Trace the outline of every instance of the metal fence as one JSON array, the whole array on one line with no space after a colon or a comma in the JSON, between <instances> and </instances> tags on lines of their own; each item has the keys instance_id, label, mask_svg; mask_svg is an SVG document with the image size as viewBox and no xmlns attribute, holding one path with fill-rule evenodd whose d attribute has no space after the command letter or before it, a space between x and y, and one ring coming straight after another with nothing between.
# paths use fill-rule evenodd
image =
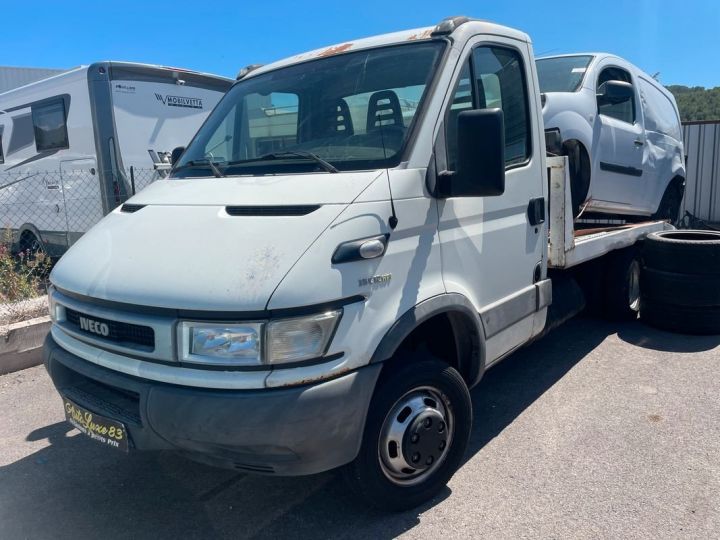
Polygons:
<instances>
[{"instance_id":1,"label":"metal fence","mask_svg":"<svg viewBox=\"0 0 720 540\"><path fill-rule=\"evenodd\" d=\"M685 195L683 203L683 212L688 211L698 218L713 222L720 222L720 121L712 122L688 122L683 125L687 175Z\"/></svg>"},{"instance_id":2,"label":"metal fence","mask_svg":"<svg viewBox=\"0 0 720 540\"><path fill-rule=\"evenodd\" d=\"M28 244L41 239L44 248L52 255L59 255L103 217L107 209L112 209L122 202L119 194L103 205L103 194L108 192L101 185L101 179L94 168L81 169L25 172L12 171L0 173L0 228L10 231L15 247L26 249L32 247ZM165 173L152 169L133 169L132 174L129 169L125 175L129 186L132 177L136 193Z\"/></svg>"}]
</instances>

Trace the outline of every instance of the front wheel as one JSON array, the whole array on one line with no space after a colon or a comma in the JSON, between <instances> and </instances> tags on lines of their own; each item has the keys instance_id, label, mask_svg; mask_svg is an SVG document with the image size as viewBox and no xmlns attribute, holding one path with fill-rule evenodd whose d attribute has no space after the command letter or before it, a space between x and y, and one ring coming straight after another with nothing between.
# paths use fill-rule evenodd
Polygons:
<instances>
[{"instance_id":1,"label":"front wheel","mask_svg":"<svg viewBox=\"0 0 720 540\"><path fill-rule=\"evenodd\" d=\"M356 459L345 468L344 477L350 488L367 503L382 509L403 510L413 508L436 495L447 483L460 465L467 447L472 420L471 402L468 389L460 374L446 363L432 359L405 364L401 367L387 366L390 371L381 378L370 406L360 451Z\"/></svg>"}]
</instances>

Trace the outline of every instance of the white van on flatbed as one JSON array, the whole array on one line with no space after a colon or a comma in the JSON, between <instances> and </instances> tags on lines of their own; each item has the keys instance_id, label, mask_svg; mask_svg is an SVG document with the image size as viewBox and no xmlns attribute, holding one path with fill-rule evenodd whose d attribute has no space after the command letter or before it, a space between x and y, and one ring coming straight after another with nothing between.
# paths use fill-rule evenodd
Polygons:
<instances>
[{"instance_id":1,"label":"white van on flatbed","mask_svg":"<svg viewBox=\"0 0 720 540\"><path fill-rule=\"evenodd\" d=\"M0 228L12 230L14 246L20 250L41 250L54 257L59 256L94 224L150 181L165 174L154 168L169 160L171 149L188 142L231 84L231 79L176 68L123 62L99 62L71 70L0 94ZM142 172L142 176L135 187L135 172Z\"/></svg>"},{"instance_id":2,"label":"white van on flatbed","mask_svg":"<svg viewBox=\"0 0 720 540\"><path fill-rule=\"evenodd\" d=\"M373 505L396 509L414 506L436 494L462 463L473 419L469 392L489 367L582 309L583 297L573 272L591 260L607 264L603 295L609 314L622 318L637 316L639 268L635 244L647 234L669 226L662 221L575 233L566 157L546 159L540 96L531 42L524 32L459 16L430 27L344 43L243 72L178 159L169 178L159 180L108 215L69 250L52 271L50 296L53 325L45 347L45 361L71 423L103 444L125 450L175 450L203 462L262 474L305 475L342 467L348 484Z\"/></svg>"},{"instance_id":3,"label":"white van on flatbed","mask_svg":"<svg viewBox=\"0 0 720 540\"><path fill-rule=\"evenodd\" d=\"M607 53L583 53L540 58L536 61L548 149L552 153L569 156L574 213L617 215L677 221L683 196L686 176L682 129L678 109L673 95L652 77L626 60Z\"/></svg>"}]
</instances>

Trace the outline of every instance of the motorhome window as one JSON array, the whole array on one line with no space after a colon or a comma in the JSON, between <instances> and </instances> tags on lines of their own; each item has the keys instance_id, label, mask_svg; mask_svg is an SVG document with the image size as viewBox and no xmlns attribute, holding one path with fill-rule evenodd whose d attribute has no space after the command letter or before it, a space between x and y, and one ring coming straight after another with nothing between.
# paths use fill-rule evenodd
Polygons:
<instances>
[{"instance_id":1,"label":"motorhome window","mask_svg":"<svg viewBox=\"0 0 720 540\"><path fill-rule=\"evenodd\" d=\"M61 98L44 104L32 106L32 116L35 138L36 148L38 152L65 148L69 147L66 119L66 114L64 102Z\"/></svg>"},{"instance_id":2,"label":"motorhome window","mask_svg":"<svg viewBox=\"0 0 720 540\"><path fill-rule=\"evenodd\" d=\"M2 142L3 136L2 138L3 132L1 128L0 130L0 164L3 164L4 162L3 144Z\"/></svg>"},{"instance_id":3,"label":"motorhome window","mask_svg":"<svg viewBox=\"0 0 720 540\"><path fill-rule=\"evenodd\" d=\"M422 108L425 95L445 46L441 41L425 42L378 48L328 56L249 77L234 85L209 117L175 168L173 177L202 177L212 173L202 162L212 159L225 174L268 174L318 171L317 162L288 155L267 159L268 154L297 151L313 153L341 170L366 170L397 165L412 131L418 111Z\"/></svg>"},{"instance_id":4,"label":"motorhome window","mask_svg":"<svg viewBox=\"0 0 720 540\"><path fill-rule=\"evenodd\" d=\"M621 103L610 104L610 103L600 104L598 108L599 114L614 118L631 124L635 122L636 116L636 111L635 98ZM611 81L620 81L632 84L633 82L631 76L626 70L616 67L607 67L601 72L598 78L597 87L599 88L604 82Z\"/></svg>"},{"instance_id":5,"label":"motorhome window","mask_svg":"<svg viewBox=\"0 0 720 540\"><path fill-rule=\"evenodd\" d=\"M473 70L475 82L477 108L501 108L504 114L505 134L505 158L507 166L512 166L526 161L530 155L530 125L527 90L521 56L517 51L507 48L482 46L473 50Z\"/></svg>"},{"instance_id":6,"label":"motorhome window","mask_svg":"<svg viewBox=\"0 0 720 540\"><path fill-rule=\"evenodd\" d=\"M544 93L551 92L575 92L581 87L586 71L593 57L589 55L583 55L581 56L566 56L540 59L536 61L537 70L540 92Z\"/></svg>"}]
</instances>

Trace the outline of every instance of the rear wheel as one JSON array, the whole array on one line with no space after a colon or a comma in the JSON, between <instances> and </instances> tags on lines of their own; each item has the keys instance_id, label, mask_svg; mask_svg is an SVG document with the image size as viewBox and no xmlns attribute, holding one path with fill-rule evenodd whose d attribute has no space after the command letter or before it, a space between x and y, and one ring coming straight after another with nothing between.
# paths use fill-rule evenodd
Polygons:
<instances>
[{"instance_id":1,"label":"rear wheel","mask_svg":"<svg viewBox=\"0 0 720 540\"><path fill-rule=\"evenodd\" d=\"M641 280L641 267L639 255L635 247L630 247L613 253L608 260L604 282L604 314L611 320L627 321L637 319L640 308L641 296L640 284Z\"/></svg>"},{"instance_id":2,"label":"rear wheel","mask_svg":"<svg viewBox=\"0 0 720 540\"><path fill-rule=\"evenodd\" d=\"M369 410L360 451L356 459L344 469L345 482L366 503L383 509L404 510L415 507L431 498L441 490L459 467L468 443L472 419L471 403L468 389L460 374L446 363L432 358L406 364L401 367L387 366L390 370L379 382Z\"/></svg>"},{"instance_id":3,"label":"rear wheel","mask_svg":"<svg viewBox=\"0 0 720 540\"><path fill-rule=\"evenodd\" d=\"M667 220L674 224L678 219L683 196L682 188L676 184L672 183L667 188L656 212L652 215L652 219L657 220Z\"/></svg>"}]
</instances>

